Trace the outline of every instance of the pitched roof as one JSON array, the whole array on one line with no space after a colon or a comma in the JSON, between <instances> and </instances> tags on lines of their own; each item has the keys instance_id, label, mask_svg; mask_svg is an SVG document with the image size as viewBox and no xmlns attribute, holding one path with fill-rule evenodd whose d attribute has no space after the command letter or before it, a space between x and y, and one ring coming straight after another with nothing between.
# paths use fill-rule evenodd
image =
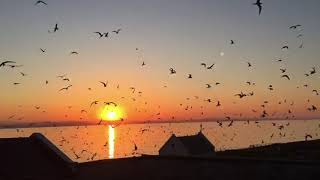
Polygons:
<instances>
[{"instance_id":1,"label":"pitched roof","mask_svg":"<svg viewBox=\"0 0 320 180\"><path fill-rule=\"evenodd\" d=\"M215 152L215 148L207 138L203 135L201 131L198 134L190 136L186 136L176 137L179 139L189 152L191 154L202 154Z\"/></svg>"}]
</instances>

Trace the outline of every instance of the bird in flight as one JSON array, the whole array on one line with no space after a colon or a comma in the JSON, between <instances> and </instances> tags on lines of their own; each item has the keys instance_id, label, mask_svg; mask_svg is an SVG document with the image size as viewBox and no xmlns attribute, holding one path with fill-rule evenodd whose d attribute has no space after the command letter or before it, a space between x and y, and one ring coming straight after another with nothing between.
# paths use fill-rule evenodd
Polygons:
<instances>
[{"instance_id":1,"label":"bird in flight","mask_svg":"<svg viewBox=\"0 0 320 180\"><path fill-rule=\"evenodd\" d=\"M296 28L301 27L301 25L299 24L295 25L293 25L288 28L291 29L298 29Z\"/></svg>"},{"instance_id":2,"label":"bird in flight","mask_svg":"<svg viewBox=\"0 0 320 180\"><path fill-rule=\"evenodd\" d=\"M191 79L192 78L192 74L188 74L188 78Z\"/></svg>"},{"instance_id":3,"label":"bird in flight","mask_svg":"<svg viewBox=\"0 0 320 180\"><path fill-rule=\"evenodd\" d=\"M66 90L68 90L71 86L72 88L72 85L68 85L68 86L60 89L59 91Z\"/></svg>"},{"instance_id":4,"label":"bird in flight","mask_svg":"<svg viewBox=\"0 0 320 180\"><path fill-rule=\"evenodd\" d=\"M211 88L211 85L210 84L206 84L207 87L205 88Z\"/></svg>"},{"instance_id":5,"label":"bird in flight","mask_svg":"<svg viewBox=\"0 0 320 180\"><path fill-rule=\"evenodd\" d=\"M286 45L281 48L282 50L287 49L287 51L289 47Z\"/></svg>"},{"instance_id":6,"label":"bird in flight","mask_svg":"<svg viewBox=\"0 0 320 180\"><path fill-rule=\"evenodd\" d=\"M104 33L100 32L93 32L99 35L99 38L106 37L108 37L109 33L109 32Z\"/></svg>"},{"instance_id":7,"label":"bird in flight","mask_svg":"<svg viewBox=\"0 0 320 180\"><path fill-rule=\"evenodd\" d=\"M203 67L206 68L206 63L201 63L201 66L205 66Z\"/></svg>"},{"instance_id":8,"label":"bird in flight","mask_svg":"<svg viewBox=\"0 0 320 180\"><path fill-rule=\"evenodd\" d=\"M168 69L170 70L170 74L176 74L176 70L175 70L172 68Z\"/></svg>"},{"instance_id":9,"label":"bird in flight","mask_svg":"<svg viewBox=\"0 0 320 180\"><path fill-rule=\"evenodd\" d=\"M99 101L93 101L90 105L91 108L93 105L97 105Z\"/></svg>"},{"instance_id":10,"label":"bird in flight","mask_svg":"<svg viewBox=\"0 0 320 180\"><path fill-rule=\"evenodd\" d=\"M69 54L73 55L77 55L80 54L76 51L73 51Z\"/></svg>"},{"instance_id":11,"label":"bird in flight","mask_svg":"<svg viewBox=\"0 0 320 180\"><path fill-rule=\"evenodd\" d=\"M288 78L286 79L290 80L290 77L289 76L285 74L285 75L280 76L283 78Z\"/></svg>"},{"instance_id":12,"label":"bird in flight","mask_svg":"<svg viewBox=\"0 0 320 180\"><path fill-rule=\"evenodd\" d=\"M23 76L24 76L28 75L22 72L19 73Z\"/></svg>"},{"instance_id":13,"label":"bird in flight","mask_svg":"<svg viewBox=\"0 0 320 180\"><path fill-rule=\"evenodd\" d=\"M141 66L145 66L146 65L144 61L143 61L141 65Z\"/></svg>"},{"instance_id":14,"label":"bird in flight","mask_svg":"<svg viewBox=\"0 0 320 180\"><path fill-rule=\"evenodd\" d=\"M15 83L12 84L14 85L18 85L22 83L19 83L15 82Z\"/></svg>"},{"instance_id":15,"label":"bird in flight","mask_svg":"<svg viewBox=\"0 0 320 180\"><path fill-rule=\"evenodd\" d=\"M118 29L113 31L111 31L117 34L123 29Z\"/></svg>"},{"instance_id":16,"label":"bird in flight","mask_svg":"<svg viewBox=\"0 0 320 180\"><path fill-rule=\"evenodd\" d=\"M259 11L259 16L261 13L262 9L262 5L261 0L257 0L255 4L254 2L253 5L256 5L258 7Z\"/></svg>"},{"instance_id":17,"label":"bird in flight","mask_svg":"<svg viewBox=\"0 0 320 180\"><path fill-rule=\"evenodd\" d=\"M316 73L315 67L312 67L312 71L311 69L310 74L311 75Z\"/></svg>"},{"instance_id":18,"label":"bird in flight","mask_svg":"<svg viewBox=\"0 0 320 180\"><path fill-rule=\"evenodd\" d=\"M45 53L46 51L46 49L44 49L40 48L41 52Z\"/></svg>"},{"instance_id":19,"label":"bird in flight","mask_svg":"<svg viewBox=\"0 0 320 180\"><path fill-rule=\"evenodd\" d=\"M0 63L0 67L5 66L9 63L17 63L13 61L5 61Z\"/></svg>"},{"instance_id":20,"label":"bird in flight","mask_svg":"<svg viewBox=\"0 0 320 180\"><path fill-rule=\"evenodd\" d=\"M108 82L106 82L98 81L105 87L107 87Z\"/></svg>"},{"instance_id":21,"label":"bird in flight","mask_svg":"<svg viewBox=\"0 0 320 180\"><path fill-rule=\"evenodd\" d=\"M240 99L246 96L248 96L242 92L241 93L235 94L235 96L239 96Z\"/></svg>"},{"instance_id":22,"label":"bird in flight","mask_svg":"<svg viewBox=\"0 0 320 180\"><path fill-rule=\"evenodd\" d=\"M206 68L208 69L212 69L215 64L214 63L208 67Z\"/></svg>"},{"instance_id":23,"label":"bird in flight","mask_svg":"<svg viewBox=\"0 0 320 180\"><path fill-rule=\"evenodd\" d=\"M233 45L235 44L234 40L230 40L230 44Z\"/></svg>"},{"instance_id":24,"label":"bird in flight","mask_svg":"<svg viewBox=\"0 0 320 180\"><path fill-rule=\"evenodd\" d=\"M40 4L47 5L47 3L41 0L37 0L39 1L36 1L35 6Z\"/></svg>"},{"instance_id":25,"label":"bird in flight","mask_svg":"<svg viewBox=\"0 0 320 180\"><path fill-rule=\"evenodd\" d=\"M280 69L281 73L285 73L286 71L286 69Z\"/></svg>"},{"instance_id":26,"label":"bird in flight","mask_svg":"<svg viewBox=\"0 0 320 180\"><path fill-rule=\"evenodd\" d=\"M248 63L247 61L248 67L252 67L252 65L249 61Z\"/></svg>"},{"instance_id":27,"label":"bird in flight","mask_svg":"<svg viewBox=\"0 0 320 180\"><path fill-rule=\"evenodd\" d=\"M117 104L114 102L104 102L105 105L114 105L116 108Z\"/></svg>"}]
</instances>

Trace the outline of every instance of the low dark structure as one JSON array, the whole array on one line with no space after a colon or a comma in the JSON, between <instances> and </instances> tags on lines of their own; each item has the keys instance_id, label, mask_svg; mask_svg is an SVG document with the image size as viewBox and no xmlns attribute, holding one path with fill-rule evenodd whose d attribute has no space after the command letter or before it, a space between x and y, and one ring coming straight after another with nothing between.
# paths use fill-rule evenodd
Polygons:
<instances>
[{"instance_id":1,"label":"low dark structure","mask_svg":"<svg viewBox=\"0 0 320 180\"><path fill-rule=\"evenodd\" d=\"M202 134L201 130L198 134L190 136L184 136L178 137L174 134L170 137L164 145L160 148L159 153L160 156L211 156L215 154L215 148L208 139Z\"/></svg>"},{"instance_id":2,"label":"low dark structure","mask_svg":"<svg viewBox=\"0 0 320 180\"><path fill-rule=\"evenodd\" d=\"M74 180L117 179L137 179L141 180L160 179L221 179L260 179L264 180L277 179L288 179L297 180L318 179L320 176L320 159L301 159L285 156L285 152L291 152L296 151L300 155L306 156L312 152L319 155L319 140L278 144L262 147L258 147L250 149L234 150L221 152L217 152L215 156L208 157L198 156L185 157L161 156L146 156L130 158L103 160L81 163L76 163L72 161L47 139L40 134L35 134L26 138L8 138L0 139L0 180L41 180L39 179ZM271 153L269 157L265 154Z\"/></svg>"}]
</instances>

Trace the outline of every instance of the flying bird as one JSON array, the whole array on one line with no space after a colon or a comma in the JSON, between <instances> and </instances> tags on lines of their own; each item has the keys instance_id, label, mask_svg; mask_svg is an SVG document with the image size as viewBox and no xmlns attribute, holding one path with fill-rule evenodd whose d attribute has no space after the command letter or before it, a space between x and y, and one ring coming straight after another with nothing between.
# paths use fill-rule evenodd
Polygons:
<instances>
[{"instance_id":1,"label":"flying bird","mask_svg":"<svg viewBox=\"0 0 320 180\"><path fill-rule=\"evenodd\" d=\"M37 0L39 1L36 1L35 5L34 3L35 6L40 4L47 5L47 3L41 0Z\"/></svg>"},{"instance_id":2,"label":"flying bird","mask_svg":"<svg viewBox=\"0 0 320 180\"><path fill-rule=\"evenodd\" d=\"M19 73L23 76L24 76L28 75L22 72Z\"/></svg>"},{"instance_id":3,"label":"flying bird","mask_svg":"<svg viewBox=\"0 0 320 180\"><path fill-rule=\"evenodd\" d=\"M285 73L286 71L286 69L280 69L281 73Z\"/></svg>"},{"instance_id":4,"label":"flying bird","mask_svg":"<svg viewBox=\"0 0 320 180\"><path fill-rule=\"evenodd\" d=\"M207 87L205 88L211 88L211 85L210 84L206 84Z\"/></svg>"},{"instance_id":5,"label":"flying bird","mask_svg":"<svg viewBox=\"0 0 320 180\"><path fill-rule=\"evenodd\" d=\"M5 66L8 64L13 63L17 63L13 61L5 61L0 63L0 67Z\"/></svg>"},{"instance_id":6,"label":"flying bird","mask_svg":"<svg viewBox=\"0 0 320 180\"><path fill-rule=\"evenodd\" d=\"M248 67L252 67L252 65L249 61L248 63L247 61Z\"/></svg>"},{"instance_id":7,"label":"flying bird","mask_svg":"<svg viewBox=\"0 0 320 180\"><path fill-rule=\"evenodd\" d=\"M287 51L289 47L286 45L281 48L282 50L287 49Z\"/></svg>"},{"instance_id":8,"label":"flying bird","mask_svg":"<svg viewBox=\"0 0 320 180\"><path fill-rule=\"evenodd\" d=\"M76 51L73 51L69 54L73 55L77 55L80 54Z\"/></svg>"},{"instance_id":9,"label":"flying bird","mask_svg":"<svg viewBox=\"0 0 320 180\"><path fill-rule=\"evenodd\" d=\"M93 32L99 35L99 39L100 38L104 36L104 33L98 32Z\"/></svg>"},{"instance_id":10,"label":"flying bird","mask_svg":"<svg viewBox=\"0 0 320 180\"><path fill-rule=\"evenodd\" d=\"M105 105L114 105L116 108L117 104L114 102L104 102Z\"/></svg>"},{"instance_id":11,"label":"flying bird","mask_svg":"<svg viewBox=\"0 0 320 180\"><path fill-rule=\"evenodd\" d=\"M214 63L208 67L206 68L208 69L212 69L215 64Z\"/></svg>"},{"instance_id":12,"label":"flying bird","mask_svg":"<svg viewBox=\"0 0 320 180\"><path fill-rule=\"evenodd\" d=\"M310 74L311 75L316 73L315 67L312 67L312 71L311 69Z\"/></svg>"},{"instance_id":13,"label":"flying bird","mask_svg":"<svg viewBox=\"0 0 320 180\"><path fill-rule=\"evenodd\" d=\"M230 44L233 45L235 44L234 40L230 40Z\"/></svg>"},{"instance_id":14,"label":"flying bird","mask_svg":"<svg viewBox=\"0 0 320 180\"><path fill-rule=\"evenodd\" d=\"M113 31L111 31L117 34L123 29L118 29Z\"/></svg>"},{"instance_id":15,"label":"flying bird","mask_svg":"<svg viewBox=\"0 0 320 180\"><path fill-rule=\"evenodd\" d=\"M256 3L254 3L252 4L257 6L259 11L259 16L261 13L262 9L262 5L261 0L257 0Z\"/></svg>"},{"instance_id":16,"label":"flying bird","mask_svg":"<svg viewBox=\"0 0 320 180\"><path fill-rule=\"evenodd\" d=\"M90 105L91 108L93 105L97 105L99 101L93 101Z\"/></svg>"},{"instance_id":17,"label":"flying bird","mask_svg":"<svg viewBox=\"0 0 320 180\"><path fill-rule=\"evenodd\" d=\"M141 66L145 66L146 65L144 61L143 61L141 65Z\"/></svg>"},{"instance_id":18,"label":"flying bird","mask_svg":"<svg viewBox=\"0 0 320 180\"><path fill-rule=\"evenodd\" d=\"M176 70L175 70L172 68L168 69L170 70L170 74L176 74Z\"/></svg>"},{"instance_id":19,"label":"flying bird","mask_svg":"<svg viewBox=\"0 0 320 180\"><path fill-rule=\"evenodd\" d=\"M290 77L289 76L285 74L285 75L280 76L283 78L288 78L286 79L290 80Z\"/></svg>"},{"instance_id":20,"label":"flying bird","mask_svg":"<svg viewBox=\"0 0 320 180\"><path fill-rule=\"evenodd\" d=\"M299 24L295 25L293 25L288 28L291 29L298 29L296 28L301 27L301 25Z\"/></svg>"},{"instance_id":21,"label":"flying bird","mask_svg":"<svg viewBox=\"0 0 320 180\"><path fill-rule=\"evenodd\" d=\"M239 96L240 99L246 96L248 96L242 92L241 93L235 94L235 96Z\"/></svg>"},{"instance_id":22,"label":"flying bird","mask_svg":"<svg viewBox=\"0 0 320 180\"><path fill-rule=\"evenodd\" d=\"M59 91L66 90L68 90L71 86L72 88L72 85L68 85L68 86L60 89Z\"/></svg>"},{"instance_id":23,"label":"flying bird","mask_svg":"<svg viewBox=\"0 0 320 180\"><path fill-rule=\"evenodd\" d=\"M46 51L46 49L44 49L40 48L41 52L45 53Z\"/></svg>"},{"instance_id":24,"label":"flying bird","mask_svg":"<svg viewBox=\"0 0 320 180\"><path fill-rule=\"evenodd\" d=\"M106 82L98 81L105 87L107 87L108 82Z\"/></svg>"},{"instance_id":25,"label":"flying bird","mask_svg":"<svg viewBox=\"0 0 320 180\"><path fill-rule=\"evenodd\" d=\"M188 74L188 78L191 79L192 78L192 74Z\"/></svg>"},{"instance_id":26,"label":"flying bird","mask_svg":"<svg viewBox=\"0 0 320 180\"><path fill-rule=\"evenodd\" d=\"M201 63L201 66L205 66L203 67L206 68L206 63Z\"/></svg>"}]
</instances>

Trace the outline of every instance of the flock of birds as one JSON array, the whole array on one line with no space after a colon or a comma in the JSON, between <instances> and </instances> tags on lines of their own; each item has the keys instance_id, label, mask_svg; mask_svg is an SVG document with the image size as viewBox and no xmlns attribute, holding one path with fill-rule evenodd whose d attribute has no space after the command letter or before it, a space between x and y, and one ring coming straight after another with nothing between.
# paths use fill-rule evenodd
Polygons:
<instances>
[{"instance_id":1,"label":"flock of birds","mask_svg":"<svg viewBox=\"0 0 320 180\"><path fill-rule=\"evenodd\" d=\"M256 109L252 109L252 112L259 114L257 118L273 118L278 112L269 113L266 108L269 101L266 100L262 102L260 110ZM89 108L81 109L80 114L87 114L90 108L100 104L104 106L109 106L118 107L118 102L95 100L87 104ZM217 124L221 127L229 127L233 126L234 120L242 117L243 113L241 113L236 115L240 117L238 117L225 114L225 121L217 121ZM295 103L286 99L277 102L278 105L285 104L289 105L288 111L284 114L286 119L291 119L295 117L293 110L289 107L293 107ZM303 48L303 40L302 25L296 24L289 27L290 30L298 33L296 36L300 43L299 48ZM71 79L67 77L67 73L62 75L58 75L57 78L64 82L68 83L67 85L57 90L59 92L68 91L74 86L70 83ZM111 36L111 34L118 35L122 31L122 27L109 32L104 32L100 31L92 32L99 38L107 38ZM19 64L15 61L9 60L0 62L0 68L8 67L13 69L23 67L23 65ZM291 76L287 73L288 69L284 67L280 67L280 77L288 81L292 80ZM256 95L254 91L244 92L240 92L233 95L241 99ZM198 65L205 70L213 70L217 64L202 62ZM286 127L290 125L290 123L280 125L274 122L273 126L280 130L279 134L282 138L287 135L281 131ZM318 73L315 66L314 66L303 75L306 77L311 77ZM203 101L209 103L216 102L215 106L218 107L222 106L222 100L214 100L210 98L204 98ZM136 92L136 87L129 87L128 89L133 94L138 94L138 97L132 97L131 100L136 102L136 98L141 96L142 92L140 91ZM252 4L258 7L258 14L260 15L262 11L262 4L261 0L258 0ZM48 33L57 33L61 28L57 22L53 28L48 30ZM314 112L318 110L315 104L308 104L306 110L310 112ZM208 83L203 86L208 89L214 86L218 86L222 84L221 82L216 82L213 84ZM47 2L39 0L35 2L35 6L48 6ZM181 103L179 105L187 111L192 109L194 107L190 104L185 105ZM173 76L179 73L173 66L169 70L169 75ZM72 149L73 153L77 159L80 158L80 154L86 153L88 151L82 150L78 155L74 149ZM108 85L108 81L100 81L98 82L105 89ZM248 69L254 68L254 63L247 61L246 65ZM283 52L289 50L289 45L284 45L280 48ZM257 82L248 81L244 82L249 86L255 86ZM155 112L154 116L160 120L160 104L158 107L159 112ZM275 87L271 84L266 87L270 91L275 91ZM312 89L311 93L317 96L319 95L318 89ZM235 40L230 40L230 46L235 46L238 42ZM189 73L184 76L188 79L193 79L193 74ZM70 55L79 55L79 52L71 50ZM305 139L307 140L312 138L312 134L306 134ZM115 124L113 127L120 125L125 119L120 119L119 123ZM134 142L133 152L136 152L138 148ZM96 157L97 153L93 153L90 159L92 160ZM147 66L147 64L144 60L141 64L142 67ZM22 77L27 76L27 74L23 72L19 72ZM41 53L46 53L46 49L40 48ZM10 115L7 119L13 119L16 115ZM277 59L276 62L280 63L284 61L283 59ZM102 119L97 122L98 126L103 123ZM307 88L311 85L305 84L301 87ZM142 134L149 129L141 129ZM20 82L14 82L13 85L20 85ZM194 96L193 98L199 100L200 96ZM45 85L49 84L49 80L45 80ZM255 121L255 123L259 128L259 121ZM34 106L38 110L42 108L39 106ZM310 98L306 102L311 103ZM176 119L173 115L170 119ZM189 100L192 98L188 97L185 99ZM134 50L139 51L139 47ZM117 85L117 89L119 89L120 85ZM140 112L141 111L136 108L136 111ZM227 126L222 125L227 122ZM270 137L271 139L274 135L273 133ZM245 123L250 124L249 120ZM64 138L60 141L65 142ZM87 89L91 91L92 87ZM199 108L203 109L204 105ZM144 102L144 104L148 104L148 102ZM201 111L201 115L205 114ZM22 120L21 116L18 120ZM164 86L165 89L168 86ZM300 89L300 86L296 87ZM72 108L70 105L68 108Z\"/></svg>"}]
</instances>

